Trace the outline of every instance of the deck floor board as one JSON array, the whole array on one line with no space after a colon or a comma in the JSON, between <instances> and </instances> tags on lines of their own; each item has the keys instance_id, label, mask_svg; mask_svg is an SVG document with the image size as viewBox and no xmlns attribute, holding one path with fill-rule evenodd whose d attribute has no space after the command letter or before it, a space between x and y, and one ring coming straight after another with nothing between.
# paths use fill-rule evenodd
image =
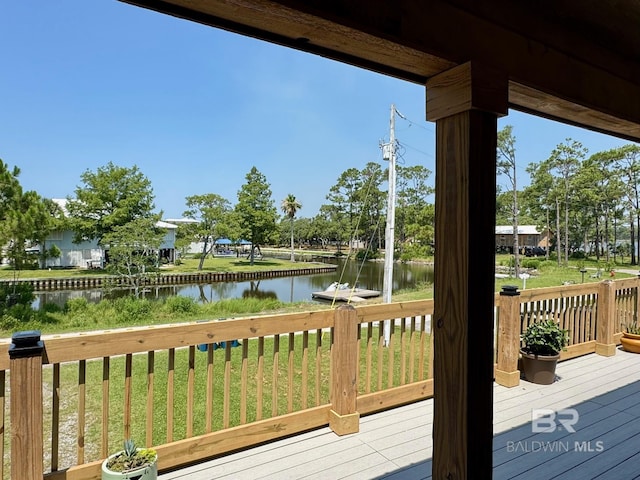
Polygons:
<instances>
[{"instance_id":1,"label":"deck floor board","mask_svg":"<svg viewBox=\"0 0 640 480\"><path fill-rule=\"evenodd\" d=\"M640 356L618 350L612 358L592 354L562 362L558 366L558 380L552 385L541 386L522 381L519 386L510 389L494 385L494 480L561 479L640 479ZM431 478L433 401L430 399L361 418L360 433L340 437L325 428L273 442L160 475L160 480L262 479L267 480L297 479L400 480L421 480ZM532 408L575 408L580 415L574 433L559 429L552 433L537 433L532 430L531 414ZM536 445L547 445L547 451L534 450Z\"/></svg>"}]
</instances>

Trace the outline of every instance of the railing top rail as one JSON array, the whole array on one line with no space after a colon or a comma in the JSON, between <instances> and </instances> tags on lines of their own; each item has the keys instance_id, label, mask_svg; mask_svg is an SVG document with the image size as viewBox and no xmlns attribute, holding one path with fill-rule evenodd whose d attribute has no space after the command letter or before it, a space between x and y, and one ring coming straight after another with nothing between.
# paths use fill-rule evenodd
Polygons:
<instances>
[{"instance_id":1,"label":"railing top rail","mask_svg":"<svg viewBox=\"0 0 640 480\"><path fill-rule=\"evenodd\" d=\"M589 283L587 284L570 285L555 287L549 287L534 289L524 290L520 292L520 300L522 303L557 298L564 298L598 293L599 283Z\"/></svg>"},{"instance_id":2,"label":"railing top rail","mask_svg":"<svg viewBox=\"0 0 640 480\"><path fill-rule=\"evenodd\" d=\"M45 343L44 359L46 363L59 363L157 350L185 347L189 345L213 343L310 330L330 328L334 325L334 310L311 311L232 319L214 320L175 324L134 327L101 331L95 331L42 336ZM428 314L433 313L433 300L420 300L416 301L360 306L356 307L359 323ZM10 339L0 340L0 370L9 368L8 349L11 343Z\"/></svg>"},{"instance_id":3,"label":"railing top rail","mask_svg":"<svg viewBox=\"0 0 640 480\"><path fill-rule=\"evenodd\" d=\"M638 278L626 278L628 279L624 279L618 280L614 282L615 286L615 289L618 290L629 288L637 287L639 284Z\"/></svg>"},{"instance_id":4,"label":"railing top rail","mask_svg":"<svg viewBox=\"0 0 640 480\"><path fill-rule=\"evenodd\" d=\"M43 336L45 347L44 359L48 363L58 363L126 354L183 347L196 344L204 344L248 338L252 338L308 330L312 330L332 327L334 320L333 310L322 310L320 311L293 313L225 320L218 320L155 326L125 328L112 330ZM9 341L0 343L0 369L9 369L8 353Z\"/></svg>"},{"instance_id":5,"label":"railing top rail","mask_svg":"<svg viewBox=\"0 0 640 480\"><path fill-rule=\"evenodd\" d=\"M433 298L426 300L421 300L383 304L357 306L356 309L359 323L363 323L422 315L433 313Z\"/></svg>"}]
</instances>

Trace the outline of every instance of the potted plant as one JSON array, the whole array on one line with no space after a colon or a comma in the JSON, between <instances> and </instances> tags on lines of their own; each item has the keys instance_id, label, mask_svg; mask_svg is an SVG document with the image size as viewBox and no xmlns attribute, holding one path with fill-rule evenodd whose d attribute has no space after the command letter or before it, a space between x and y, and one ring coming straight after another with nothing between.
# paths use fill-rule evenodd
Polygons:
<instances>
[{"instance_id":1,"label":"potted plant","mask_svg":"<svg viewBox=\"0 0 640 480\"><path fill-rule=\"evenodd\" d=\"M622 336L620 340L624 350L630 352L636 353L640 353L640 326L638 326L637 321L633 321L633 322L629 324L625 324L623 329Z\"/></svg>"},{"instance_id":2,"label":"potted plant","mask_svg":"<svg viewBox=\"0 0 640 480\"><path fill-rule=\"evenodd\" d=\"M102 480L120 480L124 479L147 480L152 480L157 479L157 454L155 450L151 448L137 448L133 440L127 439L124 443L124 449L108 457L102 464Z\"/></svg>"},{"instance_id":3,"label":"potted plant","mask_svg":"<svg viewBox=\"0 0 640 480\"><path fill-rule=\"evenodd\" d=\"M555 378L555 370L557 362L560 356L560 352L565 349L568 343L568 332L560 327L560 325L551 319L547 319L541 321L535 322L528 326L521 337L523 345L521 349L522 363L525 379L531 382L545 385L554 383Z\"/></svg>"}]
</instances>

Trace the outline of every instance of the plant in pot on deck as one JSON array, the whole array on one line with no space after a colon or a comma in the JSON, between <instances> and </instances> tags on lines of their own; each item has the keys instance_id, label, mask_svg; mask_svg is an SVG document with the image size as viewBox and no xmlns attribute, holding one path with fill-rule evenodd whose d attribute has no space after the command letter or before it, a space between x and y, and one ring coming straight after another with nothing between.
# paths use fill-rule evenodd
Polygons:
<instances>
[{"instance_id":1,"label":"plant in pot on deck","mask_svg":"<svg viewBox=\"0 0 640 480\"><path fill-rule=\"evenodd\" d=\"M560 327L560 325L551 319L547 319L541 321L535 322L528 326L521 337L523 345L521 349L522 363L525 379L531 382L545 385L554 383L555 378L555 370L557 362L560 356L560 352L565 349L568 343L568 332Z\"/></svg>"},{"instance_id":2,"label":"plant in pot on deck","mask_svg":"<svg viewBox=\"0 0 640 480\"><path fill-rule=\"evenodd\" d=\"M125 479L138 480L153 480L157 479L157 454L155 450L150 448L137 448L133 440L129 439L124 442L124 449L108 457L102 464L102 480L121 480Z\"/></svg>"},{"instance_id":3,"label":"plant in pot on deck","mask_svg":"<svg viewBox=\"0 0 640 480\"><path fill-rule=\"evenodd\" d=\"M632 322L632 323L624 325L624 327L620 341L624 350L629 352L636 353L640 353L640 327L637 323L637 321Z\"/></svg>"}]
</instances>

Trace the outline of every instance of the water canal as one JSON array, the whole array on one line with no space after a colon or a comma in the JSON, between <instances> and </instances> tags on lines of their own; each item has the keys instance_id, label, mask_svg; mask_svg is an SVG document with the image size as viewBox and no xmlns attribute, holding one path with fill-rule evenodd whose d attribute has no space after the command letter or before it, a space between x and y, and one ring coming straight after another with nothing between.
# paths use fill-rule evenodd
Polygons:
<instances>
[{"instance_id":1,"label":"water canal","mask_svg":"<svg viewBox=\"0 0 640 480\"><path fill-rule=\"evenodd\" d=\"M363 288L382 291L383 283L384 266L382 262L362 262L336 260L337 266L335 273L329 273L237 282L216 282L205 284L196 284L166 285L150 288L144 292L145 298L159 298L179 295L193 298L204 303L222 299L254 297L273 298L286 302L311 301L311 292L323 290L332 283L338 281ZM394 280L393 291L414 287L420 283L433 282L433 266L421 264L394 264ZM104 298L110 298L100 289L88 289L84 290L61 290L37 292L36 308L45 303L54 303L62 307L68 299L82 297L92 302L97 302ZM124 294L124 292L111 292L110 297Z\"/></svg>"}]
</instances>

